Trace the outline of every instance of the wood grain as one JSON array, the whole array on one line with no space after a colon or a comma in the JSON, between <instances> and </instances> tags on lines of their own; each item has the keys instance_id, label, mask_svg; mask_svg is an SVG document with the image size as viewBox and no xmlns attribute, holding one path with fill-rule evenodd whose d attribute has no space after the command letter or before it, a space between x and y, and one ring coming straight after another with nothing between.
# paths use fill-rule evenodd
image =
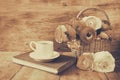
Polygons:
<instances>
[{"instance_id":1,"label":"wood grain","mask_svg":"<svg viewBox=\"0 0 120 80\"><path fill-rule=\"evenodd\" d=\"M36 69L28 67L23 67L13 78L12 80L59 80L59 76L57 75L52 74L47 72Z\"/></svg>"},{"instance_id":2,"label":"wood grain","mask_svg":"<svg viewBox=\"0 0 120 80\"><path fill-rule=\"evenodd\" d=\"M74 65L63 72L57 75L53 74L40 70L24 66L19 65L12 63L12 57L18 54L22 54L19 52L0 52L0 64L1 62L0 67L0 80L119 80L120 76L120 72L119 71L115 72L107 73L103 73L92 71L84 71L79 69ZM70 56L74 56L73 53L69 52L65 52L62 54Z\"/></svg>"},{"instance_id":3,"label":"wood grain","mask_svg":"<svg viewBox=\"0 0 120 80\"><path fill-rule=\"evenodd\" d=\"M119 80L119 74L118 76L116 72L112 72L110 73L106 73L107 78L110 80Z\"/></svg>"},{"instance_id":4,"label":"wood grain","mask_svg":"<svg viewBox=\"0 0 120 80\"><path fill-rule=\"evenodd\" d=\"M106 75L105 77L104 73L100 73L89 71L85 71L79 70L75 67L73 67L68 70L70 71L68 71L62 75L61 74L60 80L107 80Z\"/></svg>"},{"instance_id":5,"label":"wood grain","mask_svg":"<svg viewBox=\"0 0 120 80\"><path fill-rule=\"evenodd\" d=\"M94 0L54 0L14 0L8 1L10 0L3 1L5 0L0 0L0 43L1 41L0 50L3 51L28 51L30 50L29 45L28 45L30 41L35 40L35 41L40 40L54 40L54 31L56 27L60 24L64 24L67 22L69 22L69 20L77 15L79 11L83 9L84 8L94 6L100 7L102 9L106 11L110 19L113 30L113 35L114 33L113 39L119 41L120 39L120 31L119 33L120 27L119 19L120 21L120 15L117 13L120 13L120 1L118 0L102 0L98 1ZM116 44L114 50L116 50L116 47L119 48L118 45L119 44Z\"/></svg>"},{"instance_id":6,"label":"wood grain","mask_svg":"<svg viewBox=\"0 0 120 80\"><path fill-rule=\"evenodd\" d=\"M12 56L18 54L17 52L0 52L0 80L9 80L20 70L21 66L16 64L12 63Z\"/></svg>"}]
</instances>

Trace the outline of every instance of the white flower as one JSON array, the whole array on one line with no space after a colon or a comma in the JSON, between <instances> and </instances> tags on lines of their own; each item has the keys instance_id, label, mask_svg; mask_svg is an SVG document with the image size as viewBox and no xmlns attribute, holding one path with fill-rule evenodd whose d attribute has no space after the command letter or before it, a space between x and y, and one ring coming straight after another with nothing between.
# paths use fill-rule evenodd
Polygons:
<instances>
[{"instance_id":1,"label":"white flower","mask_svg":"<svg viewBox=\"0 0 120 80\"><path fill-rule=\"evenodd\" d=\"M115 65L115 60L111 54L107 51L103 51L95 53L94 57L94 61L93 70L100 72L110 72L114 71Z\"/></svg>"},{"instance_id":2,"label":"white flower","mask_svg":"<svg viewBox=\"0 0 120 80\"><path fill-rule=\"evenodd\" d=\"M88 17L84 17L82 20L89 26L95 29L96 30L100 29L102 27L102 23L101 19L95 16L86 16Z\"/></svg>"}]
</instances>

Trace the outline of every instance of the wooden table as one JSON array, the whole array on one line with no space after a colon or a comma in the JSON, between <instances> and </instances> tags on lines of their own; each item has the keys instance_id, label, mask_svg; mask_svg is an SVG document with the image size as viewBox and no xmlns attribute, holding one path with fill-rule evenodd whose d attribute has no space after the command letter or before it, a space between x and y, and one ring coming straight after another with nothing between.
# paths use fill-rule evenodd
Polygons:
<instances>
[{"instance_id":1,"label":"wooden table","mask_svg":"<svg viewBox=\"0 0 120 80\"><path fill-rule=\"evenodd\" d=\"M12 62L12 58L15 54L16 55L20 54L20 52L0 52L0 80L120 80L120 72L119 72L103 73L91 71L84 71L80 70L74 65L65 71L58 75L53 74L40 70L33 68L20 65L17 64ZM69 52L65 52L62 54L67 55L71 55L71 53Z\"/></svg>"}]
</instances>

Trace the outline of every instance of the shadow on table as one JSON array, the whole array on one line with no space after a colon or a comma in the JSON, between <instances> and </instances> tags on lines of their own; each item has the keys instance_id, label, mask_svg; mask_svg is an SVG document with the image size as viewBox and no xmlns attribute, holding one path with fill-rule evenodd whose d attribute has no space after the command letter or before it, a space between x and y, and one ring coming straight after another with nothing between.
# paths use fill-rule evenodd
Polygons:
<instances>
[{"instance_id":1,"label":"shadow on table","mask_svg":"<svg viewBox=\"0 0 120 80\"><path fill-rule=\"evenodd\" d=\"M67 69L57 75L65 75L63 76L70 75L77 75L75 74L79 75L79 69L74 65L76 64L73 65Z\"/></svg>"},{"instance_id":2,"label":"shadow on table","mask_svg":"<svg viewBox=\"0 0 120 80\"><path fill-rule=\"evenodd\" d=\"M112 53L112 54L115 59L115 72L120 72L120 51L115 51L113 52Z\"/></svg>"}]
</instances>

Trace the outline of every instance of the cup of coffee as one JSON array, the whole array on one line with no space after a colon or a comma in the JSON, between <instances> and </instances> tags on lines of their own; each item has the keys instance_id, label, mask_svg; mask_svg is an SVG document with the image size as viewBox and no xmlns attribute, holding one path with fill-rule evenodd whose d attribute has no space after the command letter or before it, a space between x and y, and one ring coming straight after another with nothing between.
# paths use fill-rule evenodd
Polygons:
<instances>
[{"instance_id":1,"label":"cup of coffee","mask_svg":"<svg viewBox=\"0 0 120 80\"><path fill-rule=\"evenodd\" d=\"M53 42L51 41L31 41L29 45L30 47L33 51L33 52L30 56L35 58L36 59L46 59L51 57L52 55L53 57L54 51L53 46Z\"/></svg>"}]
</instances>

